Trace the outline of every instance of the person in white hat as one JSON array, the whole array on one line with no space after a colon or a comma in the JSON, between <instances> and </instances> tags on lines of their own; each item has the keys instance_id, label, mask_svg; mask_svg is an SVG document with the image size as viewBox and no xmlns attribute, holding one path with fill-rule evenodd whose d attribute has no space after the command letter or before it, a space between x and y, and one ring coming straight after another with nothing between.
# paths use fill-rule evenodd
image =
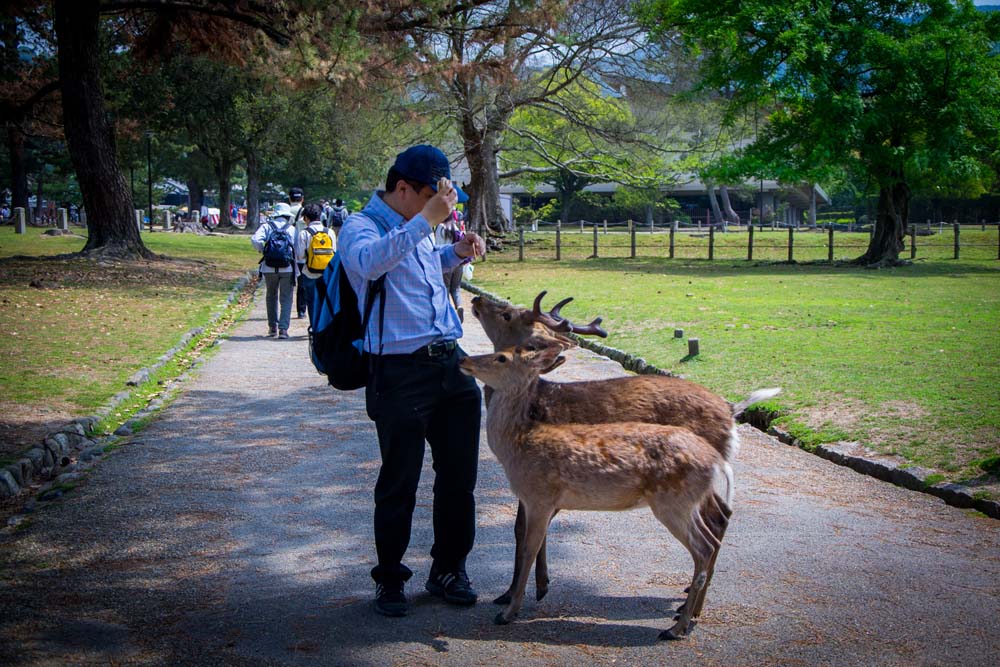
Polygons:
<instances>
[{"instance_id":1,"label":"person in white hat","mask_svg":"<svg viewBox=\"0 0 1000 667\"><path fill-rule=\"evenodd\" d=\"M293 214L288 203L277 203L270 219L258 227L251 240L255 249L262 254L259 270L266 286L266 305L268 324L267 336L287 340L296 272L294 252L295 246L295 228L292 222Z\"/></svg>"}]
</instances>

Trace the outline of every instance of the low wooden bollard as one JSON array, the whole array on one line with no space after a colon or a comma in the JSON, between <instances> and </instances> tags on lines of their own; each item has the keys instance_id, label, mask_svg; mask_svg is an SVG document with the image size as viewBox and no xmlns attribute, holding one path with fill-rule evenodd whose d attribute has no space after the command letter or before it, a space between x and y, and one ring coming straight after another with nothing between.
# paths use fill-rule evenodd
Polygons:
<instances>
[{"instance_id":1,"label":"low wooden bollard","mask_svg":"<svg viewBox=\"0 0 1000 667\"><path fill-rule=\"evenodd\" d=\"M753 258L754 232L754 226L751 222L748 226L749 235L748 236L748 247L747 260L752 262Z\"/></svg>"},{"instance_id":2,"label":"low wooden bollard","mask_svg":"<svg viewBox=\"0 0 1000 667\"><path fill-rule=\"evenodd\" d=\"M960 258L960 226L958 222L953 223L954 235L954 259L957 260Z\"/></svg>"},{"instance_id":3,"label":"low wooden bollard","mask_svg":"<svg viewBox=\"0 0 1000 667\"><path fill-rule=\"evenodd\" d=\"M674 332L674 338L683 338L684 333L682 329L675 329Z\"/></svg>"},{"instance_id":4,"label":"low wooden bollard","mask_svg":"<svg viewBox=\"0 0 1000 667\"><path fill-rule=\"evenodd\" d=\"M556 261L561 261L561 222L557 222L556 227Z\"/></svg>"},{"instance_id":5,"label":"low wooden bollard","mask_svg":"<svg viewBox=\"0 0 1000 667\"><path fill-rule=\"evenodd\" d=\"M693 357L699 355L700 351L699 346L699 338L688 338L688 356Z\"/></svg>"},{"instance_id":6,"label":"low wooden bollard","mask_svg":"<svg viewBox=\"0 0 1000 667\"><path fill-rule=\"evenodd\" d=\"M675 235L677 228L677 221L675 220L671 222L671 226L669 232L669 253L668 255L670 259L673 259L675 255Z\"/></svg>"},{"instance_id":7,"label":"low wooden bollard","mask_svg":"<svg viewBox=\"0 0 1000 667\"><path fill-rule=\"evenodd\" d=\"M164 212L164 231L171 231L173 222L172 219L172 213L168 210Z\"/></svg>"},{"instance_id":8,"label":"low wooden bollard","mask_svg":"<svg viewBox=\"0 0 1000 667\"><path fill-rule=\"evenodd\" d=\"M631 241L631 251L630 256L632 259L636 258L636 232L634 223L632 220L628 220L629 229Z\"/></svg>"},{"instance_id":9,"label":"low wooden bollard","mask_svg":"<svg viewBox=\"0 0 1000 667\"><path fill-rule=\"evenodd\" d=\"M520 227L519 232L519 243L518 247L519 255L519 260L517 261L524 262L524 229Z\"/></svg>"},{"instance_id":10,"label":"low wooden bollard","mask_svg":"<svg viewBox=\"0 0 1000 667\"><path fill-rule=\"evenodd\" d=\"M14 209L15 231L16 234L26 234L26 228L25 207L17 207Z\"/></svg>"},{"instance_id":11,"label":"low wooden bollard","mask_svg":"<svg viewBox=\"0 0 1000 667\"><path fill-rule=\"evenodd\" d=\"M828 229L828 261L833 263L834 259L834 228L832 222Z\"/></svg>"},{"instance_id":12,"label":"low wooden bollard","mask_svg":"<svg viewBox=\"0 0 1000 667\"><path fill-rule=\"evenodd\" d=\"M715 226L713 223L709 228L709 240L708 257L709 261L714 260L715 231Z\"/></svg>"},{"instance_id":13,"label":"low wooden bollard","mask_svg":"<svg viewBox=\"0 0 1000 667\"><path fill-rule=\"evenodd\" d=\"M593 258L598 258L598 225L595 223L593 227Z\"/></svg>"},{"instance_id":14,"label":"low wooden bollard","mask_svg":"<svg viewBox=\"0 0 1000 667\"><path fill-rule=\"evenodd\" d=\"M69 232L68 211L66 208L58 208L57 211L57 217L59 229L64 232Z\"/></svg>"}]
</instances>

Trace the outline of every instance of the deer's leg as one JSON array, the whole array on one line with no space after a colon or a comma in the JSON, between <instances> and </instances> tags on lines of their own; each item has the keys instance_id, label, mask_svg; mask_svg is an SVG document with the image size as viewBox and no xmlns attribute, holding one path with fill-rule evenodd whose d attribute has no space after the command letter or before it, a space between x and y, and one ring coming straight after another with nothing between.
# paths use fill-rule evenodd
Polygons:
<instances>
[{"instance_id":1,"label":"deer's leg","mask_svg":"<svg viewBox=\"0 0 1000 667\"><path fill-rule=\"evenodd\" d=\"M543 539L536 560L535 569L536 591L536 601L541 601L547 593L550 581L547 566L547 529L546 535ZM546 526L548 528L552 520L559 510L555 509L548 518Z\"/></svg>"},{"instance_id":2,"label":"deer's leg","mask_svg":"<svg viewBox=\"0 0 1000 667\"><path fill-rule=\"evenodd\" d=\"M514 566L511 583L505 592L493 600L494 604L503 605L509 605L511 600L512 593L520 571L520 562L518 556L522 544L524 540L525 522L524 505L519 499L514 529L515 543Z\"/></svg>"},{"instance_id":3,"label":"deer's leg","mask_svg":"<svg viewBox=\"0 0 1000 667\"><path fill-rule=\"evenodd\" d=\"M672 640L681 639L690 633L695 625L691 611L696 607L698 599L707 583L710 561L715 550L713 546L711 533L701 520L699 507L684 508L671 505L670 498L661 500L657 499L650 503L654 514L688 550L694 560L694 574L689 590L688 600L685 602L674 626L660 633L660 639Z\"/></svg>"},{"instance_id":4,"label":"deer's leg","mask_svg":"<svg viewBox=\"0 0 1000 667\"><path fill-rule=\"evenodd\" d=\"M717 494L713 492L703 503L700 509L700 516L711 532L715 539L721 543L723 537L728 526L729 518L732 512L727 503ZM687 601L677 609L678 616L683 612L686 607ZM691 588L687 587L684 592L689 593Z\"/></svg>"},{"instance_id":5,"label":"deer's leg","mask_svg":"<svg viewBox=\"0 0 1000 667\"><path fill-rule=\"evenodd\" d=\"M697 598L693 600L692 617L696 618L700 617L704 602L706 593L714 572L714 568L721 545L722 536L716 534L710 527L704 527L702 531L705 538L713 547L713 552L709 560L706 580L704 585L699 592ZM728 510L728 507L723 500L720 510ZM685 604L691 600L690 596Z\"/></svg>"},{"instance_id":6,"label":"deer's leg","mask_svg":"<svg viewBox=\"0 0 1000 667\"><path fill-rule=\"evenodd\" d=\"M549 521L552 515L552 509L533 508L526 505L525 510L525 530L523 539L518 546L516 567L517 575L511 593L511 600L506 609L497 614L495 622L502 625L510 623L516 616L522 604L528 577L532 563L537 556L545 537Z\"/></svg>"}]
</instances>

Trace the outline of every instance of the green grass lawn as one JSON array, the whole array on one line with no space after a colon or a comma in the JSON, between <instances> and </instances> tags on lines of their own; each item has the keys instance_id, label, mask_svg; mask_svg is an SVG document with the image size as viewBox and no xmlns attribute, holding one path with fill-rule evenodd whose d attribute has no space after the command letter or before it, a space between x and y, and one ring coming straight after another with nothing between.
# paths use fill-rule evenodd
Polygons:
<instances>
[{"instance_id":1,"label":"green grass lawn","mask_svg":"<svg viewBox=\"0 0 1000 667\"><path fill-rule=\"evenodd\" d=\"M610 334L607 344L639 355L658 366L684 375L735 401L760 387L781 386L785 391L776 401L784 415L780 423L807 443L854 439L884 452L898 453L915 463L944 471L950 479L973 480L996 468L1000 447L1000 264L995 260L922 260L909 267L879 271L822 263L792 265L762 262L665 259L640 255L637 259L518 260L516 247L503 254L493 254L476 268L476 284L515 303L529 305L541 289L549 290L548 305L568 295L576 298L562 313L581 323L601 315ZM673 337L675 327L700 340L701 355L686 362L687 342Z\"/></svg>"},{"instance_id":2,"label":"green grass lawn","mask_svg":"<svg viewBox=\"0 0 1000 667\"><path fill-rule=\"evenodd\" d=\"M247 236L217 237L164 233L142 234L149 249L177 260L97 264L91 261L51 257L82 249L83 238L45 236L40 229L30 228L26 235L15 235L11 227L0 227L0 374L0 424L8 430L4 445L8 452L34 440L40 427L92 412L125 387L126 380L138 369L150 365L188 330L205 323L223 305L235 281L256 264L257 256ZM16 259L27 254L33 259Z\"/></svg>"}]
</instances>

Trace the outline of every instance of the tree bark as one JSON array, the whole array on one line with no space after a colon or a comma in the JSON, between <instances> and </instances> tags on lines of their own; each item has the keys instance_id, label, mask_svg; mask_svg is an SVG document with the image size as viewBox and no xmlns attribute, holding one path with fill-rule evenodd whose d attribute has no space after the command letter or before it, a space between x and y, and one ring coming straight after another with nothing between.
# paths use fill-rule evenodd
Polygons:
<instances>
[{"instance_id":1,"label":"tree bark","mask_svg":"<svg viewBox=\"0 0 1000 667\"><path fill-rule=\"evenodd\" d=\"M215 170L218 179L219 195L219 205L220 215L218 228L233 228L230 216L231 190L231 178L233 167L233 163L225 159L216 161Z\"/></svg>"},{"instance_id":2,"label":"tree bark","mask_svg":"<svg viewBox=\"0 0 1000 667\"><path fill-rule=\"evenodd\" d=\"M510 229L510 221L505 220L499 203L499 178L496 160L499 131L490 127L484 130L477 130L471 119L463 124L464 151L471 175L470 182L466 191L470 198L468 205L471 214L469 221L470 229L483 236L497 234Z\"/></svg>"},{"instance_id":3,"label":"tree bark","mask_svg":"<svg viewBox=\"0 0 1000 667\"><path fill-rule=\"evenodd\" d=\"M721 185L719 191L722 204L722 209L726 220L735 224L740 225L740 218L733 208L731 202L727 186Z\"/></svg>"},{"instance_id":4,"label":"tree bark","mask_svg":"<svg viewBox=\"0 0 1000 667\"><path fill-rule=\"evenodd\" d=\"M712 213L713 223L720 229L725 229L725 222L716 195L716 186L712 183L707 183L708 196Z\"/></svg>"},{"instance_id":5,"label":"tree bark","mask_svg":"<svg viewBox=\"0 0 1000 667\"><path fill-rule=\"evenodd\" d=\"M868 248L865 254L855 260L855 263L873 267L892 266L900 264L899 255L905 248L905 238L911 194L909 187L903 181L880 186L879 197L874 232Z\"/></svg>"},{"instance_id":6,"label":"tree bark","mask_svg":"<svg viewBox=\"0 0 1000 667\"><path fill-rule=\"evenodd\" d=\"M254 231L257 229L259 220L260 185L260 179L261 165L259 157L255 151L251 150L246 154L247 166L247 216L246 231Z\"/></svg>"},{"instance_id":7,"label":"tree bark","mask_svg":"<svg viewBox=\"0 0 1000 667\"><path fill-rule=\"evenodd\" d=\"M197 179L189 178L186 183L189 194L189 200L188 205L189 215L193 214L192 220L197 221L199 220L201 206L204 200L204 187Z\"/></svg>"},{"instance_id":8,"label":"tree bark","mask_svg":"<svg viewBox=\"0 0 1000 667\"><path fill-rule=\"evenodd\" d=\"M114 134L106 113L100 71L100 0L54 0L58 54L58 63L65 135L88 217L89 238L82 252L87 255L121 258L156 257L144 245L134 221L133 200L116 156Z\"/></svg>"},{"instance_id":9,"label":"tree bark","mask_svg":"<svg viewBox=\"0 0 1000 667\"><path fill-rule=\"evenodd\" d=\"M25 137L20 128L13 125L8 127L8 147L11 175L12 208L21 207L27 210L28 206L28 191L27 172L25 158Z\"/></svg>"}]
</instances>

